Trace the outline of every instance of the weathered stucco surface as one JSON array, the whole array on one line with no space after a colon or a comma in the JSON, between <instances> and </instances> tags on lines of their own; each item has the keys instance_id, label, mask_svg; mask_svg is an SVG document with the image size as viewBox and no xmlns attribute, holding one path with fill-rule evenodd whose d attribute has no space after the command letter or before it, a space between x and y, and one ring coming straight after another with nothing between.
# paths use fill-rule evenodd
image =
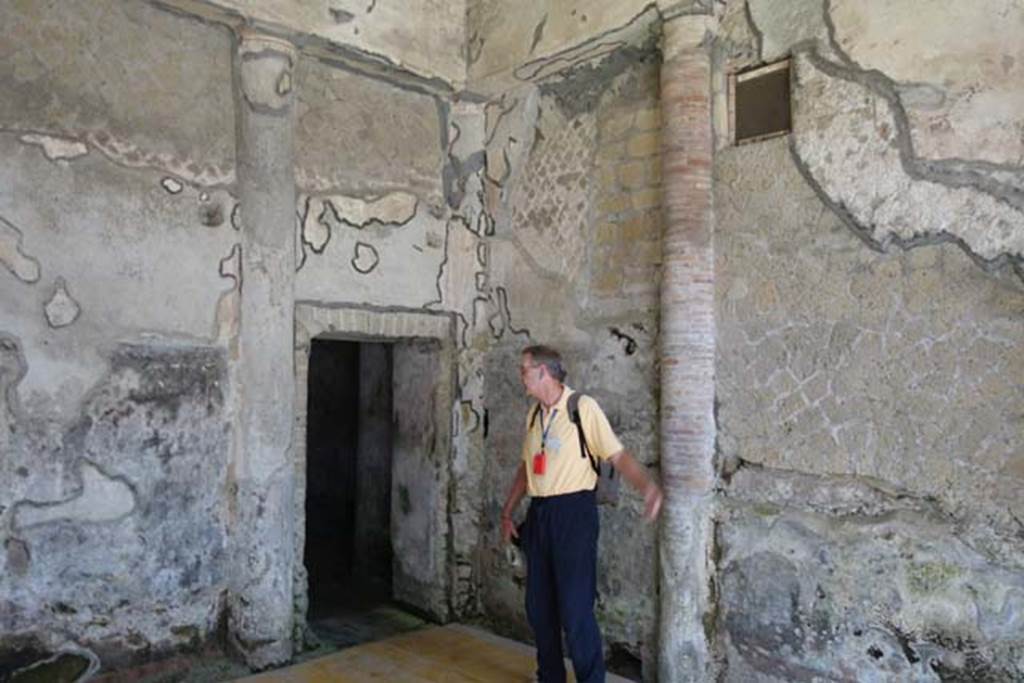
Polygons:
<instances>
[{"instance_id":1,"label":"weathered stucco surface","mask_svg":"<svg viewBox=\"0 0 1024 683\"><path fill-rule=\"evenodd\" d=\"M112 351L109 376L95 386L83 404L80 418L52 436L49 444L34 425L16 417L17 436L8 446L2 474L6 483L3 505L6 509L5 558L0 590L4 597L2 613L6 635L26 633L38 636L44 647L59 648L71 643L91 647L108 666L126 663L126 656L147 657L158 651L198 645L217 629L225 573L225 525L222 489L202 484L224 479L228 438L224 417L224 353L217 348L125 345Z\"/></svg>"},{"instance_id":2,"label":"weathered stucco surface","mask_svg":"<svg viewBox=\"0 0 1024 683\"><path fill-rule=\"evenodd\" d=\"M144 5L115 2L67 3L58 16L33 3L0 4L5 39L0 52L0 213L4 247L0 255L2 436L0 440L0 530L5 551L0 557L0 623L5 637L27 637L44 650L90 647L108 666L203 642L217 630L227 570L224 483L230 442L227 371L222 300L236 283L219 268L236 239L230 220L235 200L221 185L235 175L228 32L194 24ZM184 31L189 49L178 58Z\"/></svg>"},{"instance_id":3,"label":"weathered stucco surface","mask_svg":"<svg viewBox=\"0 0 1024 683\"><path fill-rule=\"evenodd\" d=\"M865 247L802 181L783 140L722 152L718 165L719 293L722 345L719 385L722 452L769 466L817 474L853 474L879 478L964 511L986 505L1003 517L1024 514L1017 496L1016 461L1024 455L1018 438L1024 368L1019 348L1024 341L1024 286L1010 268L989 275L955 245L930 245L883 255ZM782 206L773 198L784 195L794 200Z\"/></svg>"},{"instance_id":4,"label":"weathered stucco surface","mask_svg":"<svg viewBox=\"0 0 1024 683\"><path fill-rule=\"evenodd\" d=\"M871 0L867 2L832 2L831 14L837 45L861 68L879 70L895 83L908 116L916 153L933 160L950 159L990 162L1015 175L1018 188L1023 187L1020 166L1024 153L1024 127L1018 114L1024 103L1024 93L1018 85L1024 75L1024 46L1018 38L1024 34L1024 7L1012 0L998 0L988 3L944 3L939 6L920 0Z\"/></svg>"},{"instance_id":5,"label":"weathered stucco surface","mask_svg":"<svg viewBox=\"0 0 1024 683\"><path fill-rule=\"evenodd\" d=\"M296 73L297 109L297 173L300 185L309 190L320 192L335 189L354 191L397 189L440 195L441 167L443 163L442 126L446 106L433 96L381 80L374 80L331 65L321 60L306 57L300 60Z\"/></svg>"},{"instance_id":6,"label":"weathered stucco surface","mask_svg":"<svg viewBox=\"0 0 1024 683\"><path fill-rule=\"evenodd\" d=\"M291 366L270 354L268 329L242 340L244 363L238 363L240 292L247 271L250 300L271 291L271 305L249 311L250 327L290 313L292 296L326 302L460 311L460 348L472 341L473 294L487 282L477 274L487 254L453 209L473 212L474 192L464 204L445 197L442 166L454 163L447 106L429 95L302 58L293 76L285 44L249 42L237 59L247 90L235 94L230 31L140 3L71 4L59 18L17 2L0 5L4 25L19 28L4 45L0 69L4 92L24 95L1 98L0 285L3 291L2 440L4 485L0 508L4 545L3 632L40 650L91 647L103 668L206 642L230 610L229 633L255 666L287 658L293 613L302 616L303 576L265 551L289 539L301 516L285 517L294 508L291 475L272 464L288 452L266 444L291 441L292 415L284 414L284 431L264 419L247 449L238 449L239 414L250 409L264 368ZM444 550L435 572L438 613L474 613L475 503L465 502L449 516L448 498L430 501L442 524L463 518L457 539L449 542L447 525L432 546ZM298 179L300 212L294 222L298 277L286 277L268 262L277 226L266 219L278 210L275 173ZM446 393L459 459L475 458L482 378L472 378L472 354L462 354L458 399ZM236 136L273 166L262 191L259 167L245 169L252 206L241 211L234 169ZM297 89L295 167L281 163L281 102ZM482 117L470 110L461 114L468 138L482 145ZM253 112L237 135L235 107L241 103ZM405 331L386 327L382 338L404 339ZM248 253L238 248L248 230Z\"/></svg>"},{"instance_id":7,"label":"weathered stucco surface","mask_svg":"<svg viewBox=\"0 0 1024 683\"><path fill-rule=\"evenodd\" d=\"M339 70L314 59L303 58L298 69L297 153L298 207L301 235L298 257L297 298L321 301L420 307L438 298L436 283L445 253L447 227L441 180L445 158L442 146L447 108L433 97Z\"/></svg>"},{"instance_id":8,"label":"weathered stucco surface","mask_svg":"<svg viewBox=\"0 0 1024 683\"><path fill-rule=\"evenodd\" d=\"M500 293L501 310L490 319L494 345L488 356L486 404L489 418L488 449L493 454L487 471L482 591L485 615L512 633L528 635L523 610L523 563L499 543L497 523L501 506L519 460L524 416L529 405L516 375L519 350L528 343L550 343L565 352L571 386L598 398L617 432L640 461L657 468L655 348L660 217L660 175L657 58L632 49L534 86L519 90L492 104L487 152L487 179L495 223L491 245L490 280ZM639 498L625 491L617 507L602 507L597 608L610 654L653 664L654 530L641 524Z\"/></svg>"},{"instance_id":9,"label":"weathered stucco surface","mask_svg":"<svg viewBox=\"0 0 1024 683\"><path fill-rule=\"evenodd\" d=\"M0 12L6 38L0 51L5 96L0 103L0 127L25 134L30 141L41 135L53 135L71 144L85 144L97 154L123 166L158 168L187 180L208 184L228 182L233 177L234 146L231 90L223 79L231 76L228 32L214 28L195 32L194 22L162 12L142 2L72 0L62 4L59 14L42 3L3 2ZM182 35L188 35L189 50L181 50ZM194 78L195 74L217 74L215 78Z\"/></svg>"},{"instance_id":10,"label":"weathered stucco surface","mask_svg":"<svg viewBox=\"0 0 1024 683\"><path fill-rule=\"evenodd\" d=\"M411 73L420 78L437 80L451 88L464 86L466 69L463 53L466 8L464 0L334 0L330 2L307 0L283 3L276 0L159 0L165 5L231 25L246 24L275 35L283 35L318 52L369 67L382 66Z\"/></svg>"},{"instance_id":11,"label":"weathered stucco surface","mask_svg":"<svg viewBox=\"0 0 1024 683\"><path fill-rule=\"evenodd\" d=\"M1024 11L1016 2L777 0L694 2L270 2L266 0L72 1L60 5L0 0L0 558L0 653L76 652L95 671L200 646L221 629L251 667L281 664L305 643L304 435L310 340L315 336L399 344L398 389L430 398L403 405L392 513L398 597L441 619L477 620L526 639L523 559L499 541L499 512L518 459L527 402L515 372L520 347L543 341L565 351L572 386L597 397L629 449L656 475L659 470L659 293L663 256L661 37L666 21L696 12L694 39L712 54L715 338L717 449L713 599L703 635L723 680L1016 680L1023 677L1024 570L1021 417L1024 412L1024 131L1021 126ZM617 506L601 507L598 614L615 667L654 680L658 654L656 529L640 523L640 498L625 488ZM794 131L788 137L733 148L726 120L728 72L792 54Z\"/></svg>"},{"instance_id":12,"label":"weathered stucco surface","mask_svg":"<svg viewBox=\"0 0 1024 683\"><path fill-rule=\"evenodd\" d=\"M1024 584L1018 550L1013 562L997 557L934 503L859 477L819 477L755 467L740 470L731 480L731 498L723 510L720 529L721 570L718 578L722 592L719 619L727 660L724 679L732 681L858 680L971 681L1012 681L1020 679L1020 614L1024 604Z\"/></svg>"},{"instance_id":13,"label":"weathered stucco surface","mask_svg":"<svg viewBox=\"0 0 1024 683\"><path fill-rule=\"evenodd\" d=\"M490 0L469 0L467 4L469 36L467 36L469 75L470 80L475 83L514 69L528 62L572 48L589 38L624 26L640 14L649 3L639 2L616 2L605 0L587 0L552 4L540 1L520 2L513 8L506 3Z\"/></svg>"},{"instance_id":14,"label":"weathered stucco surface","mask_svg":"<svg viewBox=\"0 0 1024 683\"><path fill-rule=\"evenodd\" d=\"M465 57L467 61L467 88L499 96L524 81L530 81L563 71L578 62L601 58L628 44L640 42L659 34L659 19L687 14L710 14L711 0L567 0L556 2L541 0L524 0L512 3L501 0L467 0Z\"/></svg>"},{"instance_id":15,"label":"weathered stucco surface","mask_svg":"<svg viewBox=\"0 0 1024 683\"><path fill-rule=\"evenodd\" d=\"M1024 406L1022 241L1024 229L1020 200L1019 122L1010 114L1019 95L1003 79L1016 66L1020 31L986 30L995 16L1016 27L1016 10L957 4L804 2L751 1L726 7L716 56L721 71L795 52L794 131L789 137L731 149L721 134L715 169L718 446L726 478L718 524L719 641L726 680L805 680L833 676L867 680L1015 680L1020 677L1022 563L1020 415Z\"/></svg>"},{"instance_id":16,"label":"weathered stucco surface","mask_svg":"<svg viewBox=\"0 0 1024 683\"><path fill-rule=\"evenodd\" d=\"M759 47L762 59L773 60L791 51L796 53L795 75L799 93L794 106L794 146L811 182L869 238L882 244L937 239L959 240L981 259L994 260L1006 255L1019 258L1024 248L1024 199L1021 160L1022 130L1016 112L1022 94L1012 85L1019 58L1024 13L1010 2L997 7L974 5L871 2L861 3L802 2L781 13L771 0L754 0L746 17L735 11L725 33L734 41L740 33L751 31L736 42ZM863 177L873 178L870 184L851 182ZM732 66L751 63L747 55ZM925 30L918 22L926 16Z\"/></svg>"}]
</instances>

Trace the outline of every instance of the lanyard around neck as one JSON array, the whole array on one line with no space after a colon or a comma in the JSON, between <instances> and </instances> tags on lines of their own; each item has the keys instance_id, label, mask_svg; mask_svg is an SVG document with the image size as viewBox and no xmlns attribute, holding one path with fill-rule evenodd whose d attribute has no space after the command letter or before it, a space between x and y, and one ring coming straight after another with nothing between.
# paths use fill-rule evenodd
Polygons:
<instances>
[{"instance_id":1,"label":"lanyard around neck","mask_svg":"<svg viewBox=\"0 0 1024 683\"><path fill-rule=\"evenodd\" d=\"M557 408L553 410L548 421L547 427L544 426L544 421L543 410L541 410L540 421L542 432L541 449L545 451L547 437L551 427L557 415L558 410Z\"/></svg>"}]
</instances>

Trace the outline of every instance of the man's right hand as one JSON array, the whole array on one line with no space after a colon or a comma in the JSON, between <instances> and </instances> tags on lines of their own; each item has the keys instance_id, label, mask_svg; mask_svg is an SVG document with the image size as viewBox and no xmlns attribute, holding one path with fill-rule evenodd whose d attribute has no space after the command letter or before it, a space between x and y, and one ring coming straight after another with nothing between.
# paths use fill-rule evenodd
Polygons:
<instances>
[{"instance_id":1,"label":"man's right hand","mask_svg":"<svg viewBox=\"0 0 1024 683\"><path fill-rule=\"evenodd\" d=\"M517 467L516 476L511 486L501 513L502 536L505 543L511 543L513 538L518 538L517 530L512 518L512 514L526 493L527 487L526 463L521 461Z\"/></svg>"},{"instance_id":2,"label":"man's right hand","mask_svg":"<svg viewBox=\"0 0 1024 683\"><path fill-rule=\"evenodd\" d=\"M511 517L506 515L502 515L502 533L503 539L506 544L511 543L513 538L518 538L518 533L515 525Z\"/></svg>"}]
</instances>

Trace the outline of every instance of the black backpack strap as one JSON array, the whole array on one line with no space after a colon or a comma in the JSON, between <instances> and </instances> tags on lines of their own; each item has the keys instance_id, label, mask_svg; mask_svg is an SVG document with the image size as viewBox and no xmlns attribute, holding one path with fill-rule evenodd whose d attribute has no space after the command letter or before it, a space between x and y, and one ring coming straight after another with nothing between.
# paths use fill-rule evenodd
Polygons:
<instances>
[{"instance_id":1,"label":"black backpack strap","mask_svg":"<svg viewBox=\"0 0 1024 683\"><path fill-rule=\"evenodd\" d=\"M589 458L591 466L600 477L600 467L595 457L589 449L583 429L579 411L579 402L582 394L575 392L568 397L567 405L571 421L575 424L577 431L580 445L581 457L585 457Z\"/></svg>"},{"instance_id":2,"label":"black backpack strap","mask_svg":"<svg viewBox=\"0 0 1024 683\"><path fill-rule=\"evenodd\" d=\"M531 414L528 430L532 430L533 427L541 410L541 404L538 402L535 406Z\"/></svg>"}]
</instances>

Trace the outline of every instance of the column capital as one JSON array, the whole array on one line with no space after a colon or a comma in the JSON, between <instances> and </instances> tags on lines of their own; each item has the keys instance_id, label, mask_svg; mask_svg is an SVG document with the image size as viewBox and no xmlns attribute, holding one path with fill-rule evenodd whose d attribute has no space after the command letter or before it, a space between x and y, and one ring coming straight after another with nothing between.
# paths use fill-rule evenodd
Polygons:
<instances>
[{"instance_id":1,"label":"column capital","mask_svg":"<svg viewBox=\"0 0 1024 683\"><path fill-rule=\"evenodd\" d=\"M662 23L662 31L661 44L664 61L669 61L683 53L705 49L710 45L710 39L716 31L718 26L718 21L715 16L704 14L680 14L673 16L667 16Z\"/></svg>"},{"instance_id":2,"label":"column capital","mask_svg":"<svg viewBox=\"0 0 1024 683\"><path fill-rule=\"evenodd\" d=\"M297 47L287 39L256 30L248 27L244 27L237 30L238 40L238 49L240 54L262 53L267 51L274 52L284 55L293 61L297 53Z\"/></svg>"},{"instance_id":3,"label":"column capital","mask_svg":"<svg viewBox=\"0 0 1024 683\"><path fill-rule=\"evenodd\" d=\"M297 60L297 50L293 44L279 37L257 32L249 29L243 29L238 32L239 38L237 48L240 70L240 82L242 93L247 104L254 110L262 113L277 112L287 109L291 105L293 98L293 80L292 73Z\"/></svg>"}]
</instances>

